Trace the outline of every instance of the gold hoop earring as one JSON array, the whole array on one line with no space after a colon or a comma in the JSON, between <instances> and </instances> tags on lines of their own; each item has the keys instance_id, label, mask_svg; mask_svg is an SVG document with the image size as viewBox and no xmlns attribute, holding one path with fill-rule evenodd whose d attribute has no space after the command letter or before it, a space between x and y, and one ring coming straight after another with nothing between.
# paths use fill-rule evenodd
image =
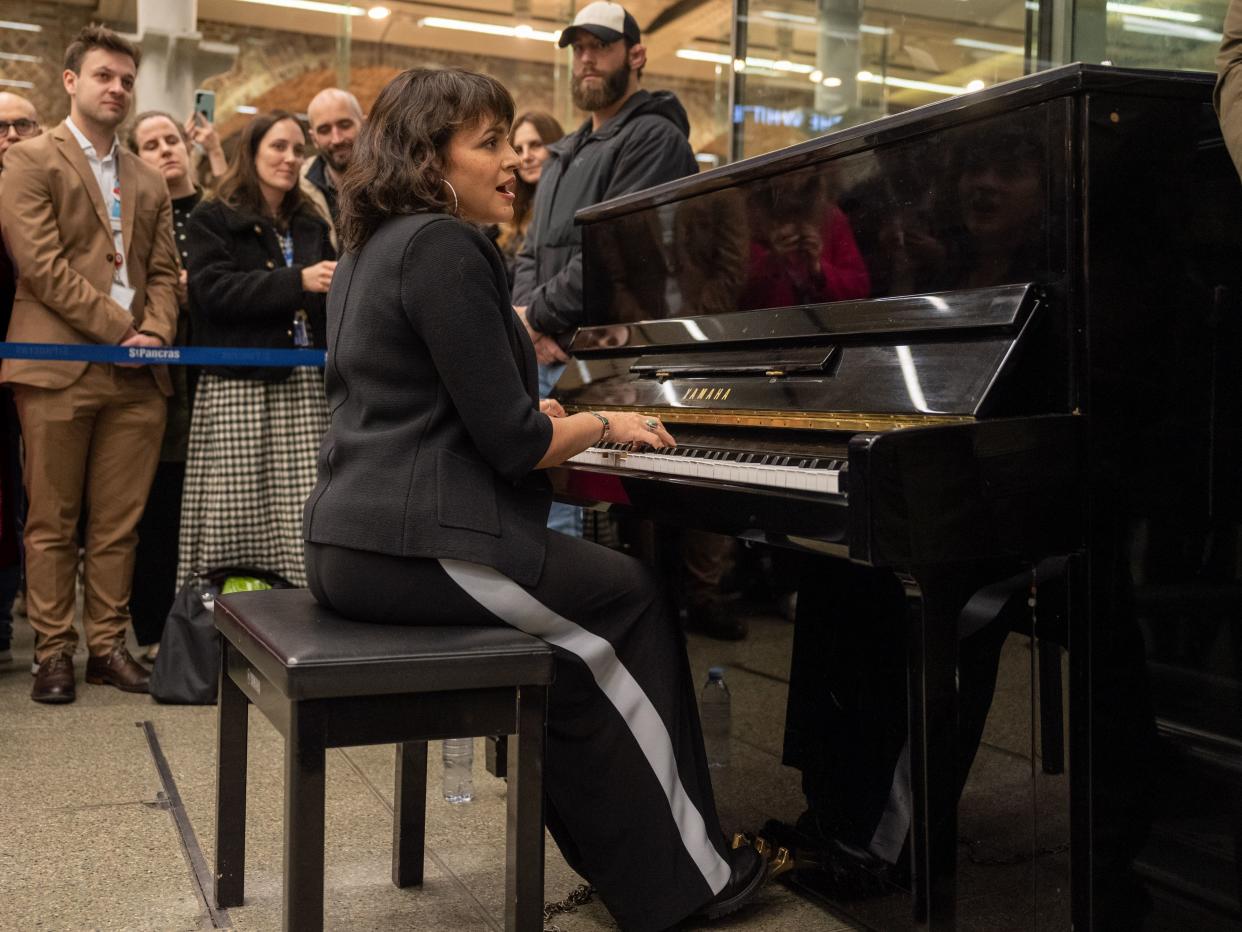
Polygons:
<instances>
[{"instance_id":1,"label":"gold hoop earring","mask_svg":"<svg viewBox=\"0 0 1242 932\"><path fill-rule=\"evenodd\" d=\"M442 184L448 186L451 193L452 193L454 200L454 206L452 212L453 216L457 216L459 211L459 201L454 186L446 179L442 179Z\"/></svg>"}]
</instances>

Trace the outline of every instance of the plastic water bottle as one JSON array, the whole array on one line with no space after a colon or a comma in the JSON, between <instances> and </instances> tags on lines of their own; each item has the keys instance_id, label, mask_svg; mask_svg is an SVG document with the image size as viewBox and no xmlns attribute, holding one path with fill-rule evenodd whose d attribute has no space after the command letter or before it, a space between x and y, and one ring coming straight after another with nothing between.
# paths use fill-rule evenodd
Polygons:
<instances>
[{"instance_id":1,"label":"plastic water bottle","mask_svg":"<svg viewBox=\"0 0 1242 932\"><path fill-rule=\"evenodd\" d=\"M722 667L711 667L708 672L708 678L702 690L700 699L702 728L709 768L721 768L728 766L730 761L731 702L729 690L724 680L724 672Z\"/></svg>"},{"instance_id":2,"label":"plastic water bottle","mask_svg":"<svg viewBox=\"0 0 1242 932\"><path fill-rule=\"evenodd\" d=\"M473 737L444 739L443 743L443 793L445 801L455 804L462 804L471 802L473 795L472 773L473 755Z\"/></svg>"}]
</instances>

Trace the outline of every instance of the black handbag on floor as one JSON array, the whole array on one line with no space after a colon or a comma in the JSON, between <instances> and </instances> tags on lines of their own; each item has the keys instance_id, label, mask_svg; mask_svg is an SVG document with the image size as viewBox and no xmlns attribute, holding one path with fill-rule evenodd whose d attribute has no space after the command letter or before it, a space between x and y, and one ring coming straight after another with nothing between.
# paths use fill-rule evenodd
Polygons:
<instances>
[{"instance_id":1,"label":"black handbag on floor","mask_svg":"<svg viewBox=\"0 0 1242 932\"><path fill-rule=\"evenodd\" d=\"M252 568L231 567L218 569L194 576L176 594L165 625L149 686L149 693L157 702L175 704L214 704L217 699L220 653L219 634L214 625L214 602L228 577L252 577L265 581L273 588L291 588L291 584L276 574Z\"/></svg>"}]
</instances>

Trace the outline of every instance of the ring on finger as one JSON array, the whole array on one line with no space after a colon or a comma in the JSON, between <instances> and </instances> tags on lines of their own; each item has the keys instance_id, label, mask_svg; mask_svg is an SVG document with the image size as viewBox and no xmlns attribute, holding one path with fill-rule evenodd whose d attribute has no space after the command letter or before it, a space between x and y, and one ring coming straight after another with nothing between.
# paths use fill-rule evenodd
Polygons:
<instances>
[{"instance_id":1,"label":"ring on finger","mask_svg":"<svg viewBox=\"0 0 1242 932\"><path fill-rule=\"evenodd\" d=\"M645 420L645 424L647 428L653 431L658 428L660 424L659 420L653 417L650 417Z\"/></svg>"}]
</instances>

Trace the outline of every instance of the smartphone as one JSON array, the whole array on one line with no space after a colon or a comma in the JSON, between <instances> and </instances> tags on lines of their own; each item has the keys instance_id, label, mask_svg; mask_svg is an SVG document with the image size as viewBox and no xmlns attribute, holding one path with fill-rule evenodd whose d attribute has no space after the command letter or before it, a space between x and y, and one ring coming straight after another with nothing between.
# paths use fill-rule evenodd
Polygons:
<instances>
[{"instance_id":1,"label":"smartphone","mask_svg":"<svg viewBox=\"0 0 1242 932\"><path fill-rule=\"evenodd\" d=\"M194 113L201 114L208 123L214 124L215 120L215 92L203 89L199 89L194 92Z\"/></svg>"}]
</instances>

